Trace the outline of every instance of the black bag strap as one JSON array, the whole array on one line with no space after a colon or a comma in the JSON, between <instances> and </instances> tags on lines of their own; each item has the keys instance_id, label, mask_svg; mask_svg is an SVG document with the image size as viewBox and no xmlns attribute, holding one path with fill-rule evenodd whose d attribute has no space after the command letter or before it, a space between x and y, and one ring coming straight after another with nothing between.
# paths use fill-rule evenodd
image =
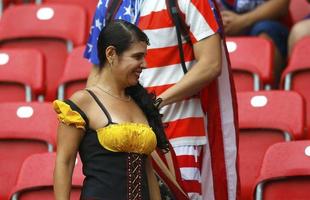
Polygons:
<instances>
[{"instance_id":1,"label":"black bag strap","mask_svg":"<svg viewBox=\"0 0 310 200\"><path fill-rule=\"evenodd\" d=\"M181 12L179 8L177 0L166 0L166 6L169 13L175 25L176 29L178 44L179 54L183 71L185 75L188 71L185 64L184 52L183 48L181 35L184 37L187 42L190 42L189 32L189 28L188 27L181 16Z\"/></svg>"},{"instance_id":2,"label":"black bag strap","mask_svg":"<svg viewBox=\"0 0 310 200\"><path fill-rule=\"evenodd\" d=\"M106 11L105 22L106 20L106 25L112 21L115 17L115 15L116 15L119 8L122 2L122 0L110 0L107 7Z\"/></svg>"}]
</instances>

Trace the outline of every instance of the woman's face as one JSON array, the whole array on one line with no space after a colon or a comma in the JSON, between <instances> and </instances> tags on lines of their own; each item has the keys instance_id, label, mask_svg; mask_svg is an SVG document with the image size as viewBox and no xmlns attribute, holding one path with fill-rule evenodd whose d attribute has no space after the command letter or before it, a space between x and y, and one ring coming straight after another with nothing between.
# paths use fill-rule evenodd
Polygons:
<instances>
[{"instance_id":1,"label":"woman's face","mask_svg":"<svg viewBox=\"0 0 310 200\"><path fill-rule=\"evenodd\" d=\"M130 48L117 57L114 73L114 74L120 82L124 84L125 87L136 85L138 81L140 74L142 71L146 66L145 58L147 49L147 44L144 42L136 42L132 44Z\"/></svg>"}]
</instances>

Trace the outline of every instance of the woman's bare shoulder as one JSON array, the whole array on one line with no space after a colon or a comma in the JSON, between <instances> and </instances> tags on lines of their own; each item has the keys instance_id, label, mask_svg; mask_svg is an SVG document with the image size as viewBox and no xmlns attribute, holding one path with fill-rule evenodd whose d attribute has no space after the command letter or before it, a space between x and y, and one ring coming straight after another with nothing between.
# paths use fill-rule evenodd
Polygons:
<instances>
[{"instance_id":1,"label":"woman's bare shoulder","mask_svg":"<svg viewBox=\"0 0 310 200\"><path fill-rule=\"evenodd\" d=\"M85 110L87 110L87 107L92 103L92 99L88 91L84 89L85 90L81 90L77 91L74 93L72 95L69 99L70 100L77 105L80 109Z\"/></svg>"}]
</instances>

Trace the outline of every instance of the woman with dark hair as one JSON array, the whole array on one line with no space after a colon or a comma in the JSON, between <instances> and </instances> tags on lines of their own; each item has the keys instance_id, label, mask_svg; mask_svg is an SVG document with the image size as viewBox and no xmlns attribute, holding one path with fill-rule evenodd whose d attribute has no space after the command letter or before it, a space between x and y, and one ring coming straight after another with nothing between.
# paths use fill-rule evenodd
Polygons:
<instances>
[{"instance_id":1,"label":"woman with dark hair","mask_svg":"<svg viewBox=\"0 0 310 200\"><path fill-rule=\"evenodd\" d=\"M158 183L153 171L150 159L150 155L156 147L165 152L168 148L168 143L156 104L155 96L149 94L138 82L139 76L146 64L145 61L146 49L149 42L146 35L133 24L120 20L115 20L103 28L98 38L98 48L100 64L96 82L86 89L74 93L70 99L63 101L56 100L53 104L59 119L63 123L59 124L57 143L57 156L54 174L54 192L57 200L70 198L71 177L77 153L79 152L83 165L83 171L85 178L81 195L81 199L119 200L128 199L161 199Z\"/></svg>"}]
</instances>

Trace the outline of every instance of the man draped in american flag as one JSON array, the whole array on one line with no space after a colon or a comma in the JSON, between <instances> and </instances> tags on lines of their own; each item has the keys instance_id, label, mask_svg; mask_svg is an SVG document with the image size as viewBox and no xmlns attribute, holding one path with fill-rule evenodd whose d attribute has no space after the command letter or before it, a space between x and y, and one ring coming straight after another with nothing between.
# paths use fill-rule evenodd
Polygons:
<instances>
[{"instance_id":1,"label":"man draped in american flag","mask_svg":"<svg viewBox=\"0 0 310 200\"><path fill-rule=\"evenodd\" d=\"M150 42L146 59L148 67L143 72L140 77L140 81L143 86L147 87L150 92L155 92L157 96L163 99L160 105L163 116L163 122L167 124L166 133L173 148L171 153L164 156L153 153L154 168L175 193L176 199L231 200L238 199L239 191L239 182L237 166L237 121L235 105L235 95L224 38L222 37L218 15L213 0L192 0L184 1L178 0L178 4L184 20L189 28L190 36L190 44L183 38L182 42L186 66L188 73L184 74L181 67L176 33L174 24L167 10L166 0L123 0L115 18L123 19L136 24L148 35ZM85 51L85 57L95 65L99 64L97 56L97 38L101 29L105 24L105 16L109 0L99 0L90 32L90 36ZM91 82L95 82L96 67L95 66L90 77Z\"/></svg>"}]
</instances>

